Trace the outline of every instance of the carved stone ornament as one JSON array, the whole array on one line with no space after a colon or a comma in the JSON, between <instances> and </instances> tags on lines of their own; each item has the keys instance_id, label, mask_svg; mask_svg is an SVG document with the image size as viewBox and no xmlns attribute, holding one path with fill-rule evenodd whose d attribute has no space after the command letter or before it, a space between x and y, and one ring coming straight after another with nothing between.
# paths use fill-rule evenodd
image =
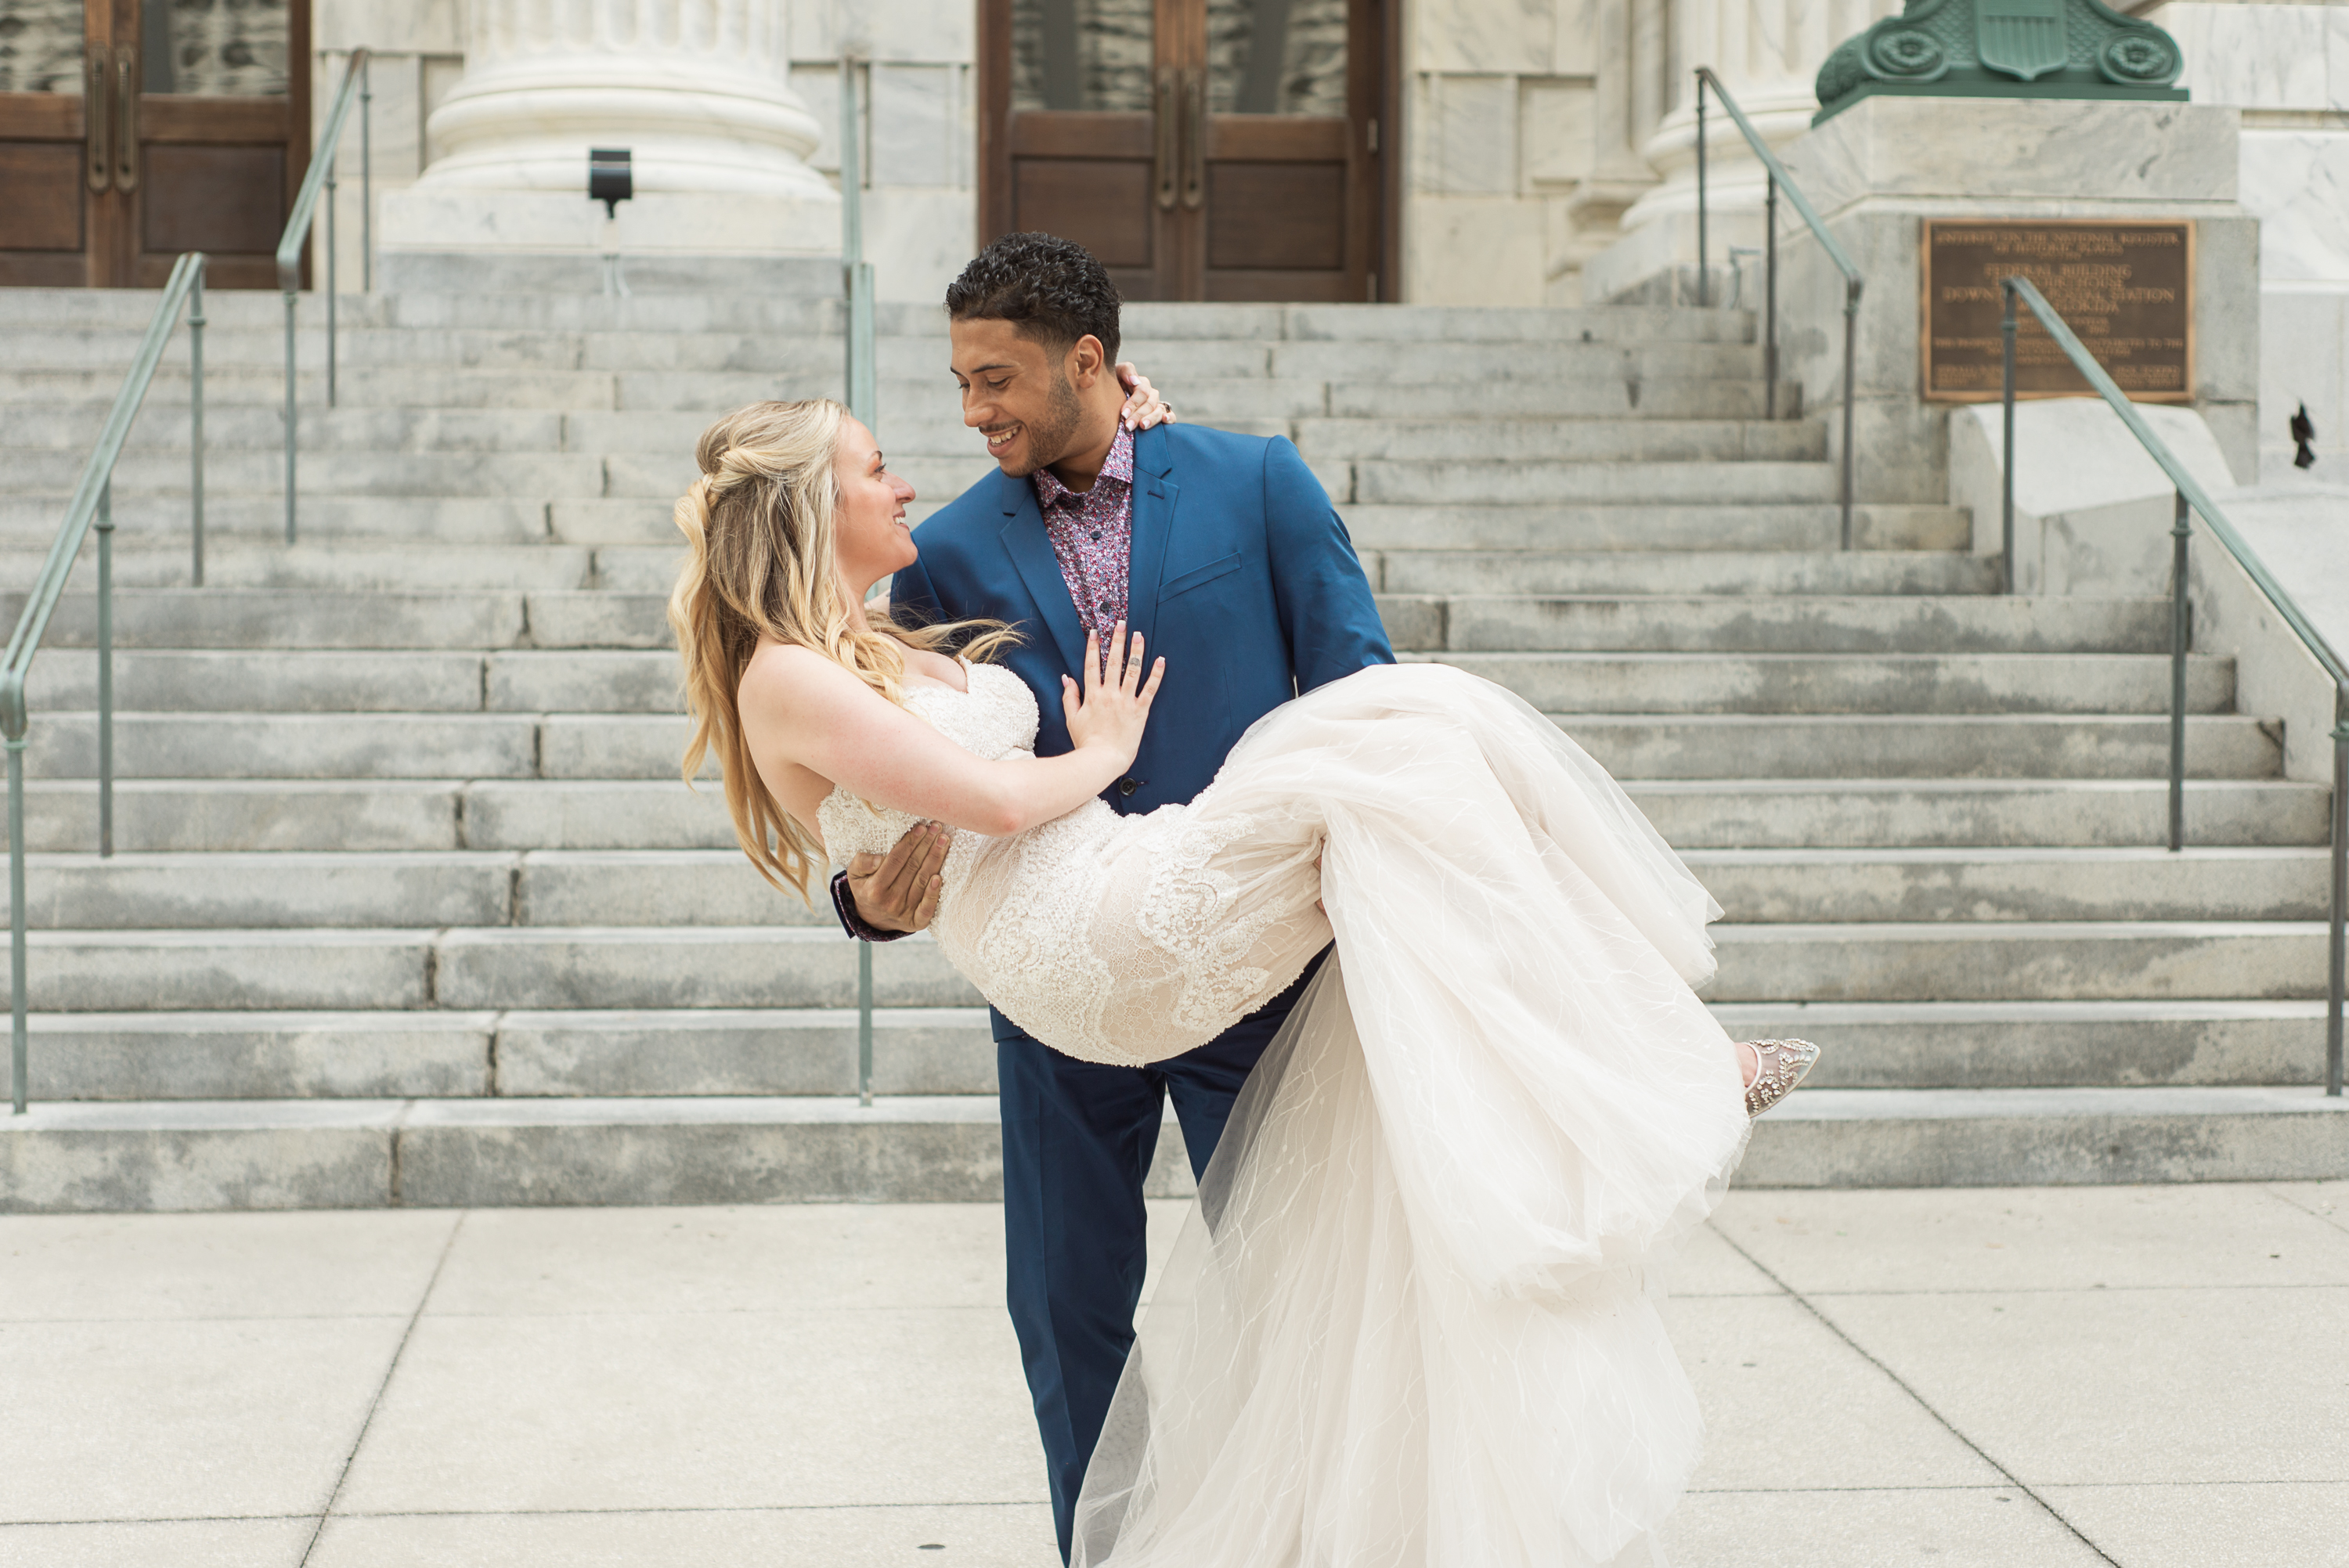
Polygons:
<instances>
[{"instance_id":1,"label":"carved stone ornament","mask_svg":"<svg viewBox=\"0 0 2349 1568\"><path fill-rule=\"evenodd\" d=\"M1908 0L1902 15L1879 21L1834 49L1816 77L1816 91L1821 106L1814 125L1871 95L2120 98L2183 102L2189 92L2173 85L2183 66L2178 45L2163 28L2117 14L2098 0Z\"/></svg>"}]
</instances>

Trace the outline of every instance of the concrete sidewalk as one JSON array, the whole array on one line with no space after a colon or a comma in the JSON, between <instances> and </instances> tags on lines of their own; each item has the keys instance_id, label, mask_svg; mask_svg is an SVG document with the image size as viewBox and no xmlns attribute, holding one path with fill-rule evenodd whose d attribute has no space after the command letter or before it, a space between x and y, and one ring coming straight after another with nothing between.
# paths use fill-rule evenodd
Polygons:
<instances>
[{"instance_id":1,"label":"concrete sidewalk","mask_svg":"<svg viewBox=\"0 0 2349 1568\"><path fill-rule=\"evenodd\" d=\"M999 1209L946 1205L122 1215L0 1218L0 1561L14 1568L422 1568L960 1564L1049 1568L1054 1562L1037 1445L1003 1301ZM1736 1193L1676 1270L1675 1330L1713 1428L1710 1454L1672 1529L1676 1568L2340 1568L2349 1549L2349 1183ZM1184 1205L1154 1206L1163 1244Z\"/></svg>"}]
</instances>

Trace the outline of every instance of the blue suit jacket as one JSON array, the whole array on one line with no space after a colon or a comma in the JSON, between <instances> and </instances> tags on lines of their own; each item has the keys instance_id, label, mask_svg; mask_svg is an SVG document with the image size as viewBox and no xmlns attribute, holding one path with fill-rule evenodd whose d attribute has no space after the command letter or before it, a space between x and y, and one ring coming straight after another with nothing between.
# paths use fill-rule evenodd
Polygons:
<instances>
[{"instance_id":1,"label":"blue suit jacket","mask_svg":"<svg viewBox=\"0 0 2349 1568\"><path fill-rule=\"evenodd\" d=\"M1357 555L1326 494L1290 441L1177 425L1158 427L1136 435L1128 614L1152 658L1165 656L1167 671L1129 776L1102 793L1113 809L1129 814L1190 799L1212 779L1233 745L1255 720L1295 694L1394 658ZM914 619L998 618L1020 627L1025 641L1000 659L1030 686L1040 706L1039 756L1071 750L1061 696L1062 674L1081 675L1085 636L1029 480L994 471L918 527L918 560L894 578L892 607ZM1017 1031L998 1015L997 1036Z\"/></svg>"}]
</instances>

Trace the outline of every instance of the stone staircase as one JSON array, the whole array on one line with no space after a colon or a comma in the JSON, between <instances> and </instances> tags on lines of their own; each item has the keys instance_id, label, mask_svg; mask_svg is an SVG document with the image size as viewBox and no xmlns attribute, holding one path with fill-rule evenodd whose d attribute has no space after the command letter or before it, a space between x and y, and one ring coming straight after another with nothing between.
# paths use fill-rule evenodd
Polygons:
<instances>
[{"instance_id":1,"label":"stone staircase","mask_svg":"<svg viewBox=\"0 0 2349 1568\"><path fill-rule=\"evenodd\" d=\"M663 607L676 552L667 514L708 418L749 398L838 392L839 306L788 293L763 296L374 295L343 302L340 408L325 410L316 300L303 301L302 544L282 544L279 303L274 295L214 294L207 345L209 587L187 587L185 335L176 343L117 475L117 856L96 856L93 610L86 563L34 670L28 795L33 1114L0 1124L0 1209L982 1198L994 1183L993 1050L977 998L921 940L877 953L876 1105L855 1103L854 946L741 861L714 786L690 794L675 777L682 730ZM1744 1179L1789 1184L2156 1180L2349 1171L2349 1123L2321 1100L2324 791L2282 779L2276 726L2234 709L2230 660L2191 660L2187 853L2166 853L2167 602L2004 598L1950 508L1867 504L1843 553L1822 425L1767 420L1751 317L1732 312L1141 305L1129 308L1127 348L1191 419L1294 438L1346 515L1400 650L1474 668L1548 710L1625 782L1728 909L1713 1000L1735 1031L1802 1033L1830 1047L1815 1083L1759 1129ZM153 301L146 294L0 290L0 591L30 583ZM959 422L936 311L884 307L880 437L927 513L986 468ZM1183 1184L1172 1127L1155 1181Z\"/></svg>"}]
</instances>

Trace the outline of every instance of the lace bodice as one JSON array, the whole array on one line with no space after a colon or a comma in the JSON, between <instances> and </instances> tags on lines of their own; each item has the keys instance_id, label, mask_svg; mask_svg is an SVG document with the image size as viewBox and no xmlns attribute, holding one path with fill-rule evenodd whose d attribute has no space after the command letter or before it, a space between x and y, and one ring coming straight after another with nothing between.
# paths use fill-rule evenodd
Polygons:
<instances>
[{"instance_id":1,"label":"lace bodice","mask_svg":"<svg viewBox=\"0 0 2349 1568\"><path fill-rule=\"evenodd\" d=\"M1017 754L1031 755L1039 723L1038 706L1024 682L1003 666L965 663L967 691L932 685L911 686L905 693L905 707L953 741L982 758L997 760ZM886 853L918 820L907 812L874 805L837 787L819 808L818 821L830 859L838 866L859 852ZM961 834L953 851L968 855L972 835Z\"/></svg>"}]
</instances>

